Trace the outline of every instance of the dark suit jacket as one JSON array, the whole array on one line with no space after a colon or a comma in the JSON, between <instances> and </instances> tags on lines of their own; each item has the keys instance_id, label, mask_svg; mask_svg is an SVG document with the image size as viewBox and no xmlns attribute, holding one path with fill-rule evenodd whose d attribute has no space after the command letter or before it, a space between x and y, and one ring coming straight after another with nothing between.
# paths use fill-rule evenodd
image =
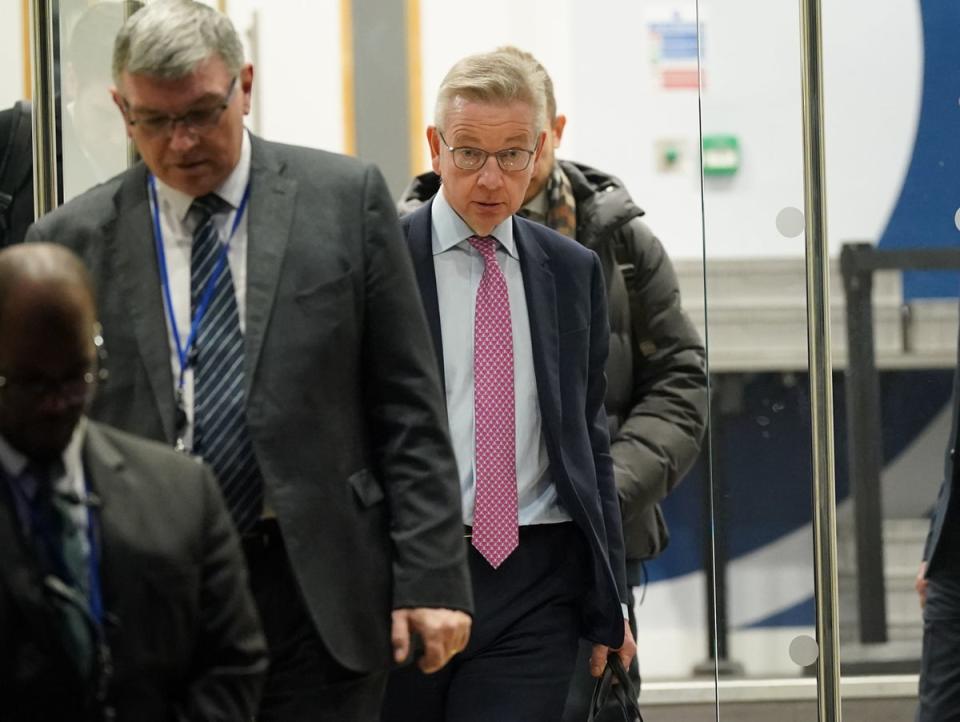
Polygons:
<instances>
[{"instance_id":1,"label":"dark suit jacket","mask_svg":"<svg viewBox=\"0 0 960 722\"><path fill-rule=\"evenodd\" d=\"M945 462L944 477L934 511L923 557L927 562L927 577L946 572L955 576L960 575L960 550L956 547L960 537L960 357L954 377L952 422Z\"/></svg>"},{"instance_id":2,"label":"dark suit jacket","mask_svg":"<svg viewBox=\"0 0 960 722\"><path fill-rule=\"evenodd\" d=\"M276 512L295 574L322 639L343 666L364 672L390 665L390 610L397 607L436 606L470 610L472 602L466 566L456 466L445 425L438 374L411 266L384 181L376 168L342 156L253 139L248 229L245 346L246 417L271 507ZM140 164L37 221L27 238L65 243L84 258L93 275L112 377L92 409L94 416L126 430L169 443L174 443L174 386L144 167Z\"/></svg>"},{"instance_id":3,"label":"dark suit jacket","mask_svg":"<svg viewBox=\"0 0 960 722\"><path fill-rule=\"evenodd\" d=\"M115 707L118 720L156 721L193 720L233 722L253 717L266 664L266 649L246 582L246 572L238 541L214 478L205 466L159 445L90 422L82 452L87 483L103 503L97 516L106 631L115 669L107 703ZM64 663L65 654L54 631L56 624L50 597L43 592L41 571L31 543L24 537L7 482L0 479L0 669L3 720L84 720L82 684Z\"/></svg>"},{"instance_id":4,"label":"dark suit jacket","mask_svg":"<svg viewBox=\"0 0 960 722\"><path fill-rule=\"evenodd\" d=\"M626 600L624 553L618 497L614 481L604 402L605 386L604 368L608 352L609 330L602 272L597 254L545 227L515 216L514 231L523 278L531 332L534 367L550 471L561 502L585 536L591 553L593 578L583 609L583 637L619 648L623 637L623 616L620 603ZM409 243L441 373L444 367L435 271L432 251L431 202L400 220Z\"/></svg>"}]
</instances>

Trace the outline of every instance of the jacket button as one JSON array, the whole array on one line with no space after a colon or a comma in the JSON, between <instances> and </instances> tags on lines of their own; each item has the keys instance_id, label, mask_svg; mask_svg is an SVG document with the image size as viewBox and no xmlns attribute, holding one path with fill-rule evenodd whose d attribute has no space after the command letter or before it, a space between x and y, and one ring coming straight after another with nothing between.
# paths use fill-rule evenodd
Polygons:
<instances>
[{"instance_id":1,"label":"jacket button","mask_svg":"<svg viewBox=\"0 0 960 722\"><path fill-rule=\"evenodd\" d=\"M953 462L957 460L957 449L955 448L951 448L949 454L950 458Z\"/></svg>"}]
</instances>

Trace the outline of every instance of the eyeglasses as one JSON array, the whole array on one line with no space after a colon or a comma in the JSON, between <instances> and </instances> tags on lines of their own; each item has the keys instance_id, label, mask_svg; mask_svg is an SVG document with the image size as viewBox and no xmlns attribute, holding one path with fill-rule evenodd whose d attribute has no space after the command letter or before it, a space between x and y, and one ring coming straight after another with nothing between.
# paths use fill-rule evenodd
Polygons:
<instances>
[{"instance_id":1,"label":"eyeglasses","mask_svg":"<svg viewBox=\"0 0 960 722\"><path fill-rule=\"evenodd\" d=\"M231 81L230 85L222 100L218 103L208 107L196 108L179 116L165 115L149 115L139 118L131 117L131 109L128 102L123 98L127 115L127 124L132 127L137 127L146 135L152 137L168 137L172 135L178 123L183 125L186 130L195 133L201 133L215 127L218 123L222 114L229 104L237 84L236 75Z\"/></svg>"},{"instance_id":2,"label":"eyeglasses","mask_svg":"<svg viewBox=\"0 0 960 722\"><path fill-rule=\"evenodd\" d=\"M528 166L539 145L539 138L536 147L532 150L520 148L508 148L493 152L471 147L453 147L448 144L439 128L438 133L445 148L452 154L455 166L460 169L470 171L477 170L485 165L490 155L495 156L500 169L506 172L516 172L525 170Z\"/></svg>"},{"instance_id":3,"label":"eyeglasses","mask_svg":"<svg viewBox=\"0 0 960 722\"><path fill-rule=\"evenodd\" d=\"M57 380L43 379L18 379L0 375L0 392L13 392L18 394L25 400L40 405L55 399L69 405L84 403L89 400L98 383L104 383L108 378L109 374L105 366L107 356L102 337L98 332L94 338L97 357L82 373Z\"/></svg>"}]
</instances>

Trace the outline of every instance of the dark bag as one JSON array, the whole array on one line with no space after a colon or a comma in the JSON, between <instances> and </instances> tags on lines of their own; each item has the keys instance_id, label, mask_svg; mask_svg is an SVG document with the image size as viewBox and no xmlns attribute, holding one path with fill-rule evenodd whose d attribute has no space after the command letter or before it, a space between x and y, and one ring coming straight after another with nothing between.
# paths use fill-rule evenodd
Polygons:
<instances>
[{"instance_id":1,"label":"dark bag","mask_svg":"<svg viewBox=\"0 0 960 722\"><path fill-rule=\"evenodd\" d=\"M639 690L635 689L617 653L610 653L604 673L596 682L591 701L587 722L644 722L638 705Z\"/></svg>"},{"instance_id":2,"label":"dark bag","mask_svg":"<svg viewBox=\"0 0 960 722\"><path fill-rule=\"evenodd\" d=\"M31 104L26 101L18 101L12 109L3 112L4 120L0 127L9 127L8 135L0 140L0 163L0 248L22 241L28 226L33 221L32 178L32 127Z\"/></svg>"}]
</instances>

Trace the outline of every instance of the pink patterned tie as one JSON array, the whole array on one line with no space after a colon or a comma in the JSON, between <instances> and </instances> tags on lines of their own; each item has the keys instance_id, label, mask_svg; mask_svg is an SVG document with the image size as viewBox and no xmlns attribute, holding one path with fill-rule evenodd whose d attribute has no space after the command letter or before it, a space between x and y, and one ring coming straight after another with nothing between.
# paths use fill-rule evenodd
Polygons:
<instances>
[{"instance_id":1,"label":"pink patterned tie","mask_svg":"<svg viewBox=\"0 0 960 722\"><path fill-rule=\"evenodd\" d=\"M514 367L512 332L509 297L506 281L496 259L497 240L492 237L473 237L468 240L480 253L484 261L484 269L476 296L474 337L475 465L475 511L472 544L494 568L498 568L518 545L518 513L515 438Z\"/></svg>"}]
</instances>

